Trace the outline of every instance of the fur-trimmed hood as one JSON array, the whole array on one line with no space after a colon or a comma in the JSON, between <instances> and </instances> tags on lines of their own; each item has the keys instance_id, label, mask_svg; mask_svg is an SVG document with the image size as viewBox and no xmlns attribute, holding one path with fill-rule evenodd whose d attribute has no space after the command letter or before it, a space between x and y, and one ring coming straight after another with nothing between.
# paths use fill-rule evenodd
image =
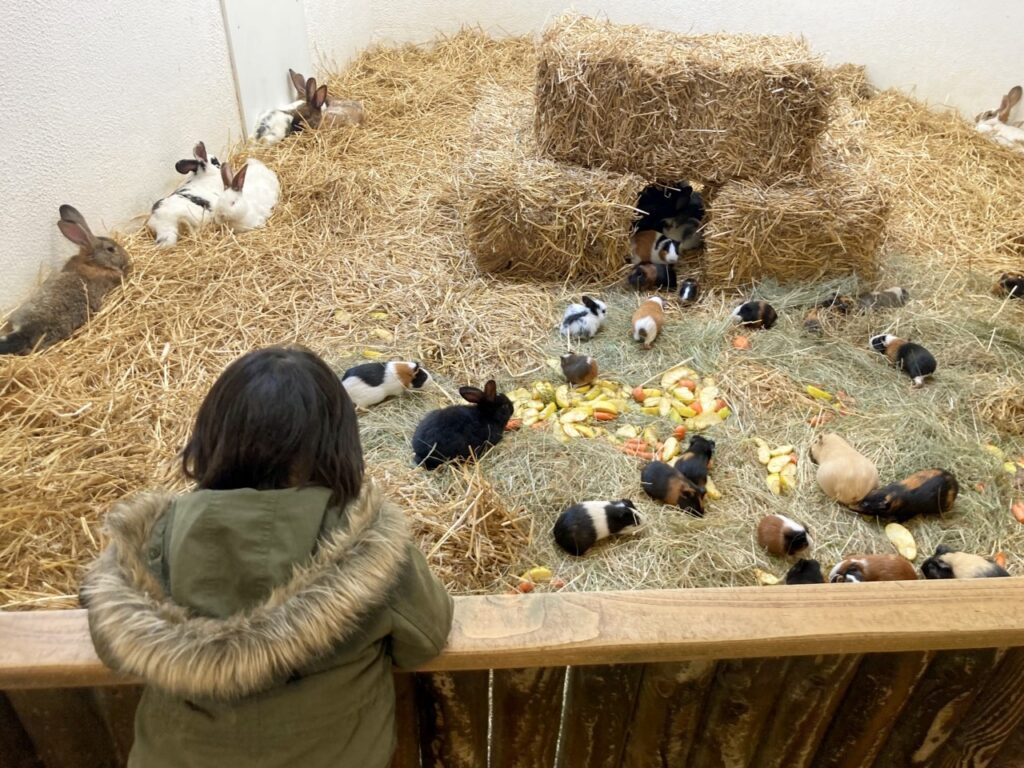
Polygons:
<instances>
[{"instance_id":1,"label":"fur-trimmed hood","mask_svg":"<svg viewBox=\"0 0 1024 768\"><path fill-rule=\"evenodd\" d=\"M289 580L274 589L260 604L223 619L201 616L173 601L145 559L153 532L175 500L171 494L147 493L114 508L106 520L110 543L84 577L81 593L97 653L109 667L141 678L177 696L202 699L233 699L267 689L323 657L342 641L353 636L367 617L384 605L408 558L409 532L402 512L385 501L371 480L366 479L361 496L346 509L343 524L323 535L316 550L303 565L295 567Z\"/></svg>"}]
</instances>

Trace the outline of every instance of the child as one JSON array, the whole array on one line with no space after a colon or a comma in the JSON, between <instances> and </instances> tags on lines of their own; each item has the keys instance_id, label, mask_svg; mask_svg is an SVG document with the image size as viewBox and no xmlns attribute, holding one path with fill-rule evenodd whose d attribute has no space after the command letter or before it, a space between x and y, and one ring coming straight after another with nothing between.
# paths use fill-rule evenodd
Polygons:
<instances>
[{"instance_id":1,"label":"child","mask_svg":"<svg viewBox=\"0 0 1024 768\"><path fill-rule=\"evenodd\" d=\"M410 538L403 513L385 500L365 474L354 407L336 375L313 353L300 347L272 347L247 354L227 367L203 401L183 457L184 472L198 487L187 494L148 493L116 507L108 517L109 544L84 579L82 595L97 653L113 669L144 678L146 685L135 719L135 740L128 765L149 768L168 766L319 766L372 768L388 766L395 744L393 665L409 668L423 664L441 651L451 627L453 603Z\"/></svg>"}]
</instances>

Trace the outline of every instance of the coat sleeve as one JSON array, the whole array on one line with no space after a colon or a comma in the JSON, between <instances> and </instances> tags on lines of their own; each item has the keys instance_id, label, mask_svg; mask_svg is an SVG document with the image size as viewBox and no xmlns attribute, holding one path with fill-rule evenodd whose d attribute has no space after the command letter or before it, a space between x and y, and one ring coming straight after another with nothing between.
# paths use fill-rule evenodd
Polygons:
<instances>
[{"instance_id":1,"label":"coat sleeve","mask_svg":"<svg viewBox=\"0 0 1024 768\"><path fill-rule=\"evenodd\" d=\"M410 544L409 557L406 570L396 586L390 606L392 617L392 629L390 637L390 650L395 665L405 669L417 667L438 655L445 646L452 625L454 604L452 599L443 586L431 573L425 558L416 545Z\"/></svg>"}]
</instances>

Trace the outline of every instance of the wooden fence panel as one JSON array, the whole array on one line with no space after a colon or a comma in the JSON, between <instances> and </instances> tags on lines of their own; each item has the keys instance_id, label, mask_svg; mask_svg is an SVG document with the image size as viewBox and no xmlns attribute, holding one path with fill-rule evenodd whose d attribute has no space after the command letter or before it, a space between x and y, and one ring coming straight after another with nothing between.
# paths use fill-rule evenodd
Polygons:
<instances>
[{"instance_id":1,"label":"wooden fence panel","mask_svg":"<svg viewBox=\"0 0 1024 768\"><path fill-rule=\"evenodd\" d=\"M561 719L566 672L565 667L513 670L495 670L493 680L493 730L491 740L491 768L554 768Z\"/></svg>"},{"instance_id":2,"label":"wooden fence panel","mask_svg":"<svg viewBox=\"0 0 1024 768\"><path fill-rule=\"evenodd\" d=\"M904 708L912 692L926 670L931 658L931 653L906 652L894 654L871 654L864 657L839 706L842 716L833 719L812 763L815 768L864 768L871 765Z\"/></svg>"},{"instance_id":3,"label":"wooden fence panel","mask_svg":"<svg viewBox=\"0 0 1024 768\"><path fill-rule=\"evenodd\" d=\"M698 737L685 764L689 768L745 768L753 761L762 731L777 697L788 666L788 660L784 658L724 661L717 665L715 677L705 706Z\"/></svg>"},{"instance_id":4,"label":"wooden fence panel","mask_svg":"<svg viewBox=\"0 0 1024 768\"><path fill-rule=\"evenodd\" d=\"M28 734L22 725L17 713L5 695L0 691L0 753L3 757L2 765L6 768L41 768L42 765L37 756L36 750Z\"/></svg>"},{"instance_id":5,"label":"wooden fence panel","mask_svg":"<svg viewBox=\"0 0 1024 768\"><path fill-rule=\"evenodd\" d=\"M119 765L125 765L134 740L134 723L135 713L143 690L142 686L111 686L93 689L93 695L96 707L107 728Z\"/></svg>"},{"instance_id":6,"label":"wooden fence panel","mask_svg":"<svg viewBox=\"0 0 1024 768\"><path fill-rule=\"evenodd\" d=\"M415 675L409 673L395 673L394 680L396 703L396 723L397 745L390 768L420 768L420 738L417 707Z\"/></svg>"},{"instance_id":7,"label":"wooden fence panel","mask_svg":"<svg viewBox=\"0 0 1024 768\"><path fill-rule=\"evenodd\" d=\"M43 765L47 768L113 768L118 765L114 746L103 721L95 706L91 691L87 689L38 689L10 691L6 694L30 738Z\"/></svg>"},{"instance_id":8,"label":"wooden fence panel","mask_svg":"<svg viewBox=\"0 0 1024 768\"><path fill-rule=\"evenodd\" d=\"M416 694L423 768L480 768L487 765L489 672L485 670L469 672L444 672L416 675Z\"/></svg>"},{"instance_id":9,"label":"wooden fence panel","mask_svg":"<svg viewBox=\"0 0 1024 768\"><path fill-rule=\"evenodd\" d=\"M754 765L760 768L804 768L810 764L861 661L860 655L801 657L791 660L777 700L771 710L769 721L765 727Z\"/></svg>"},{"instance_id":10,"label":"wooden fence panel","mask_svg":"<svg viewBox=\"0 0 1024 768\"><path fill-rule=\"evenodd\" d=\"M709 661L652 663L644 667L633 720L630 727L624 764L625 768L676 768L685 764L700 722L705 698L713 680L716 664Z\"/></svg>"},{"instance_id":11,"label":"wooden fence panel","mask_svg":"<svg viewBox=\"0 0 1024 768\"><path fill-rule=\"evenodd\" d=\"M1024 764L1024 723L1020 723L1017 727L1011 737L1006 741L996 757L988 768L1021 768Z\"/></svg>"},{"instance_id":12,"label":"wooden fence panel","mask_svg":"<svg viewBox=\"0 0 1024 768\"><path fill-rule=\"evenodd\" d=\"M560 763L564 768L619 768L622 762L627 735L643 669L642 665L571 667L563 734L563 745Z\"/></svg>"}]
</instances>

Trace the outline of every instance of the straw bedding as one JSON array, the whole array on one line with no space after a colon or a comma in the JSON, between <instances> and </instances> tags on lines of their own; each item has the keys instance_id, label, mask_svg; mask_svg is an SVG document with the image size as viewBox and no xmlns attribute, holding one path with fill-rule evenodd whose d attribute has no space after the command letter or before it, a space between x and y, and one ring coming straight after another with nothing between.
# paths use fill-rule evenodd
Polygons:
<instances>
[{"instance_id":1,"label":"straw bedding","mask_svg":"<svg viewBox=\"0 0 1024 768\"><path fill-rule=\"evenodd\" d=\"M719 35L686 36L583 17L570 13L557 18L545 31L538 47L536 130L541 150L553 159L636 174L667 183L683 177L709 183L738 177L771 181L807 168L818 140L826 128L833 98L832 81L821 61L800 41L771 36Z\"/></svg>"},{"instance_id":2,"label":"straw bedding","mask_svg":"<svg viewBox=\"0 0 1024 768\"><path fill-rule=\"evenodd\" d=\"M955 115L931 112L901 94L887 92L840 106L830 137L841 147L856 139L857 160L873 168L890 195L892 214L874 286L905 285L914 299L904 308L874 315L827 319L823 339L803 335L800 320L807 304L833 288L849 292L868 287L852 278L782 288L768 281L753 292L773 302L782 317L773 330L754 334L751 351L733 350L725 315L744 294L707 291L695 308L670 304L665 331L648 354L627 340L627 325L638 298L620 287L620 273L568 283L558 270L543 281L509 284L477 271L461 224L463 173L477 146L473 116L489 94L528 90L535 74L534 50L526 40L495 41L471 31L429 46L375 49L330 78L331 91L365 101L368 118L363 128L304 134L272 148L237 148L261 158L279 173L284 195L266 230L235 236L210 228L161 253L144 232L122 237L137 266L126 285L76 337L35 356L0 359L0 603L9 608L74 606L79 569L102 545L101 517L113 502L144 487L186 488L175 461L201 398L224 366L244 351L270 343L301 340L342 370L373 350L394 358L422 360L440 385L377 407L360 419L369 471L406 510L435 571L456 592L504 590L530 565L549 564L572 590L755 584L754 567L781 575L786 566L757 550L752 530L762 513L779 510L812 527L824 565L856 551L890 551L881 527L830 504L818 491L805 453L818 405L801 393L807 384L848 392L855 402L830 425L876 462L887 481L927 466L944 466L957 474L963 491L951 516L909 523L924 554L940 541L984 554L1005 550L1012 572L1024 573L1024 528L1009 517L1010 484L998 461L979 447L990 440L1014 457L1024 452L1024 438L1002 431L1008 417L983 405L1001 392L1010 404L1024 377L1024 302L1000 300L988 290L999 272L1024 268L1015 240L1024 230L1023 159L979 137ZM554 377L543 361L565 348L554 329L565 303L585 291L604 296L610 304L609 324L586 348L609 377L637 385L682 360L717 377L736 414L710 433L720 446L713 477L723 494L701 521L647 501L639 486L639 463L599 441L557 442L547 430L513 432L474 467L428 473L411 467L410 435L424 411L450 403L457 386L495 376L503 388ZM575 560L556 551L548 533L556 515L570 500L634 497L649 520L646 529ZM887 331L913 337L934 351L940 366L934 381L918 391L865 345L869 334ZM801 461L798 493L781 499L770 496L747 437L797 444Z\"/></svg>"}]
</instances>

